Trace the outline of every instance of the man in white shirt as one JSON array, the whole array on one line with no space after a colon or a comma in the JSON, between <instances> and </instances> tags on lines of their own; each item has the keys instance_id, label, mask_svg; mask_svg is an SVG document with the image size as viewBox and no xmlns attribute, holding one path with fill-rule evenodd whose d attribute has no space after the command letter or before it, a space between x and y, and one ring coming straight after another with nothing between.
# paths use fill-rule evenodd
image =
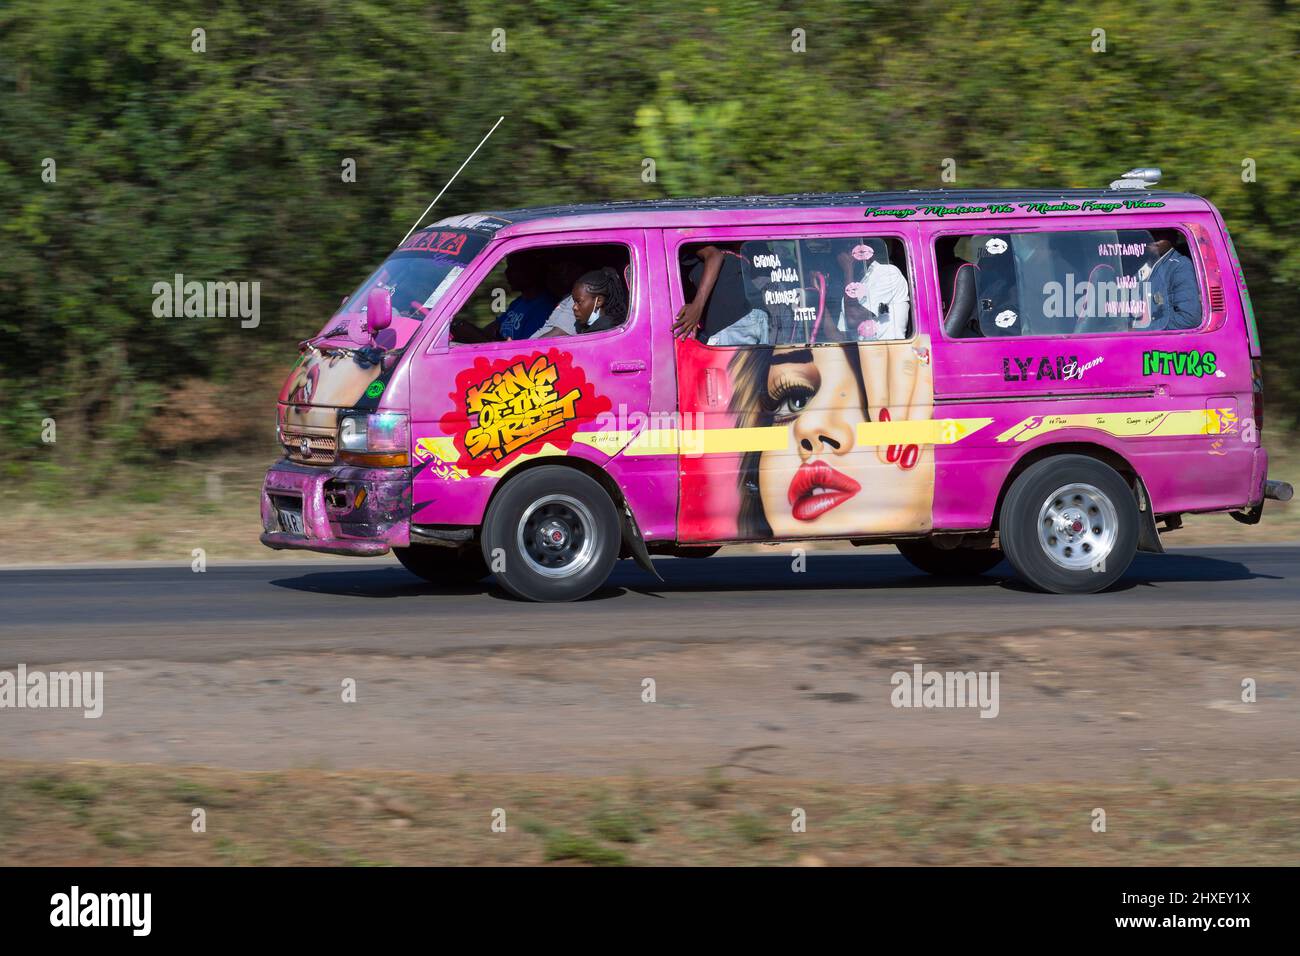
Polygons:
<instances>
[{"instance_id":1,"label":"man in white shirt","mask_svg":"<svg viewBox=\"0 0 1300 956\"><path fill-rule=\"evenodd\" d=\"M866 261L864 277L845 286L845 307L838 322L839 330L861 341L904 340L907 336L910 307L910 294L906 277L898 267L873 260Z\"/></svg>"},{"instance_id":2,"label":"man in white shirt","mask_svg":"<svg viewBox=\"0 0 1300 956\"><path fill-rule=\"evenodd\" d=\"M541 328L531 335L531 339L561 335L576 335L576 321L574 311L574 301L571 294L560 301Z\"/></svg>"}]
</instances>

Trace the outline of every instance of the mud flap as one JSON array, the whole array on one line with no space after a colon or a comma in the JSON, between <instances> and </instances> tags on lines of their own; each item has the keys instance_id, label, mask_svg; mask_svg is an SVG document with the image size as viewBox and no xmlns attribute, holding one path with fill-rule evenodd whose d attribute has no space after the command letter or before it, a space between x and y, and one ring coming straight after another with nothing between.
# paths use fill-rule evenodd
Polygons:
<instances>
[{"instance_id":1,"label":"mud flap","mask_svg":"<svg viewBox=\"0 0 1300 956\"><path fill-rule=\"evenodd\" d=\"M651 574L663 584L664 580L653 565L644 541L630 509L625 504L620 513L620 520L623 543L639 567Z\"/></svg>"},{"instance_id":2,"label":"mud flap","mask_svg":"<svg viewBox=\"0 0 1300 956\"><path fill-rule=\"evenodd\" d=\"M1137 551L1161 554L1165 553L1156 524L1154 513L1145 485L1140 477L1135 477L1134 488L1137 498L1139 509L1139 527Z\"/></svg>"}]
</instances>

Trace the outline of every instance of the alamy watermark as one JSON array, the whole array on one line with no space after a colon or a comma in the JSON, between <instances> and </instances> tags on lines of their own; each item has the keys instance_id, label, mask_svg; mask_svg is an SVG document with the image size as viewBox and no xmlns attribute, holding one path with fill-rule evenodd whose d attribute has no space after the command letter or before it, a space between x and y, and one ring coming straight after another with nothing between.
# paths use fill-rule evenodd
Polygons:
<instances>
[{"instance_id":1,"label":"alamy watermark","mask_svg":"<svg viewBox=\"0 0 1300 956\"><path fill-rule=\"evenodd\" d=\"M82 709L84 718L96 719L102 716L104 703L103 687L104 677L103 672L59 671L45 672L28 670L25 664L18 664L16 672L0 671L0 709Z\"/></svg>"},{"instance_id":2,"label":"alamy watermark","mask_svg":"<svg viewBox=\"0 0 1300 956\"><path fill-rule=\"evenodd\" d=\"M891 705L896 708L979 708L981 718L995 718L1000 711L999 692L1000 671L954 672L924 671L922 664L916 663L912 672L898 671L891 676Z\"/></svg>"},{"instance_id":3,"label":"alamy watermark","mask_svg":"<svg viewBox=\"0 0 1300 956\"><path fill-rule=\"evenodd\" d=\"M176 273L173 282L161 281L153 283L152 290L155 297L151 311L156 318L215 318L238 317L242 328L256 328L260 323L260 281L248 281L202 282L195 280L186 281L183 274Z\"/></svg>"}]
</instances>

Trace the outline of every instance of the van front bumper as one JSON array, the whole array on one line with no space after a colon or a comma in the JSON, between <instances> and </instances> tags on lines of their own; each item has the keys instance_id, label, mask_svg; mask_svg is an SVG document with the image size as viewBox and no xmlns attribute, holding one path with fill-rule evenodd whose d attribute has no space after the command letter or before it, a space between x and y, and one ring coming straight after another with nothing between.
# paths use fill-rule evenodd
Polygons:
<instances>
[{"instance_id":1,"label":"van front bumper","mask_svg":"<svg viewBox=\"0 0 1300 956\"><path fill-rule=\"evenodd\" d=\"M312 467L282 459L268 470L261 491L262 543L275 550L292 549L359 556L379 556L393 548L409 546L412 474L410 468L369 468L352 466Z\"/></svg>"}]
</instances>

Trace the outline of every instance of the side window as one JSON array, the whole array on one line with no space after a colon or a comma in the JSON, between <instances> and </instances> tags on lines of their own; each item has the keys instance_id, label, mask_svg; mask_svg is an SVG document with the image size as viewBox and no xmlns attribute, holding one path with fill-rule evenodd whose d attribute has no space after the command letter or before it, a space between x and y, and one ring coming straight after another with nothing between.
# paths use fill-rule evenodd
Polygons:
<instances>
[{"instance_id":1,"label":"side window","mask_svg":"<svg viewBox=\"0 0 1300 956\"><path fill-rule=\"evenodd\" d=\"M697 243L682 247L680 259L685 305L681 319L702 342L715 346L776 346L857 341L900 341L912 336L913 319L904 244L898 237L852 237L749 240L737 243Z\"/></svg>"},{"instance_id":2,"label":"side window","mask_svg":"<svg viewBox=\"0 0 1300 956\"><path fill-rule=\"evenodd\" d=\"M531 248L508 254L486 276L458 312L451 324L451 344L464 344L586 334L615 328L627 320L631 286L630 253L626 246L615 244L589 244Z\"/></svg>"},{"instance_id":3,"label":"side window","mask_svg":"<svg viewBox=\"0 0 1300 956\"><path fill-rule=\"evenodd\" d=\"M1092 230L942 236L935 242L945 335L955 338L1188 330L1200 327L1203 317L1200 284L1186 234L1180 229Z\"/></svg>"}]
</instances>

